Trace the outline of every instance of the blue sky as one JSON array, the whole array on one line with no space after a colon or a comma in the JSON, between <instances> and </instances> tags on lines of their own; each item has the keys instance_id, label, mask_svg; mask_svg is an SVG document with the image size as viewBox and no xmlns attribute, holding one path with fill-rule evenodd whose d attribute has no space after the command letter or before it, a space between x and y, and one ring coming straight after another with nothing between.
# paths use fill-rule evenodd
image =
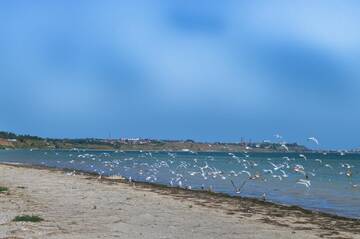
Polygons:
<instances>
[{"instance_id":1,"label":"blue sky","mask_svg":"<svg viewBox=\"0 0 360 239\"><path fill-rule=\"evenodd\" d=\"M0 129L49 137L107 137L110 131L113 137L142 137L176 139L191 139L209 141L239 141L241 137L254 140L275 139L273 135L277 133L283 135L286 141L306 144L306 137L318 136L322 148L350 148L359 146L360 98L360 3L356 1L140 1L13 1L0 2L0 105L2 112L0 119Z\"/></svg>"}]
</instances>

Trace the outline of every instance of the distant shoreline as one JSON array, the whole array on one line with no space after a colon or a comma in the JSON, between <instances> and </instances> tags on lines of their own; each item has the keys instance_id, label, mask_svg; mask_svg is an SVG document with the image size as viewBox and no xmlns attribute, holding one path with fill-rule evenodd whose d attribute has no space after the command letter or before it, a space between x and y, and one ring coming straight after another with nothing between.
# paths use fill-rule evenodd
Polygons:
<instances>
[{"instance_id":1,"label":"distant shoreline","mask_svg":"<svg viewBox=\"0 0 360 239\"><path fill-rule=\"evenodd\" d=\"M200 153L240 153L245 154L244 151L204 151L190 151L192 152L179 150L165 149L131 149L125 150L101 148L0 148L0 150L30 150L35 151L48 150L69 151L98 151L119 152L162 152L183 153L195 154ZM287 152L281 151L260 151L255 150L251 151L246 151L246 154L251 153L281 153L285 154L300 153L338 153L335 151L314 151L310 150L306 151L285 151ZM359 152L355 152L353 153L357 153Z\"/></svg>"},{"instance_id":2,"label":"distant shoreline","mask_svg":"<svg viewBox=\"0 0 360 239\"><path fill-rule=\"evenodd\" d=\"M97 150L120 151L152 151L191 152L236 152L243 153L260 152L269 153L273 152L280 153L299 153L314 152L314 151L301 146L296 145L293 149L289 149L288 151L280 150L278 144L271 144L272 148L271 149L251 147L240 144L229 144L225 143L213 144L212 147L209 147L210 144L200 143L185 143L181 141L177 142L168 142L164 143L164 146L158 146L151 143L146 145L142 144L133 144L129 145L125 144L120 144L115 146L109 145L95 144L91 145L81 144L69 144L63 148L62 145L53 146L49 147L44 145L40 147L31 143L28 143L20 145L15 144L7 145L1 145L0 141L0 149L16 149L49 150Z\"/></svg>"},{"instance_id":3,"label":"distant shoreline","mask_svg":"<svg viewBox=\"0 0 360 239\"><path fill-rule=\"evenodd\" d=\"M138 150L151 151L173 151L216 152L299 152L307 152L312 150L296 143L274 142L267 141L261 142L249 142L243 141L235 143L217 142L197 142L193 140L164 140L154 139L132 138L110 139L84 138L86 139L62 139L42 138L37 136L23 135L19 135L7 132L0 132L0 148L17 149L88 149L109 150L140 151Z\"/></svg>"},{"instance_id":4,"label":"distant shoreline","mask_svg":"<svg viewBox=\"0 0 360 239\"><path fill-rule=\"evenodd\" d=\"M163 152L182 153L186 153L186 151L179 150L163 149L130 149L124 150L103 148L0 148L0 151L13 150L32 150L36 151L45 150L71 151L94 151L117 152L141 152L139 151L148 152ZM278 151L252 150L246 151L247 154L251 153L255 153L284 154L304 153L309 154L339 154L339 151L331 150L308 150L302 151ZM245 154L243 150L237 151L207 151L193 151L192 154L203 153L241 153ZM347 154L360 154L360 151L351 151Z\"/></svg>"}]
</instances>

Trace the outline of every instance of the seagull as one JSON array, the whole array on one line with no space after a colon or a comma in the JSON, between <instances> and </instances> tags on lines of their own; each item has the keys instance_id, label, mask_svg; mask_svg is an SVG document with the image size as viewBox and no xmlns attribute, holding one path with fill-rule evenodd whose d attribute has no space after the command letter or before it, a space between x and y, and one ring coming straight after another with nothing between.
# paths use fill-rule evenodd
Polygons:
<instances>
[{"instance_id":1,"label":"seagull","mask_svg":"<svg viewBox=\"0 0 360 239\"><path fill-rule=\"evenodd\" d=\"M281 144L280 148L281 147L284 148L288 153L289 149L286 145L287 144Z\"/></svg>"},{"instance_id":2,"label":"seagull","mask_svg":"<svg viewBox=\"0 0 360 239\"><path fill-rule=\"evenodd\" d=\"M307 172L314 177L317 175L313 172Z\"/></svg>"},{"instance_id":3,"label":"seagull","mask_svg":"<svg viewBox=\"0 0 360 239\"><path fill-rule=\"evenodd\" d=\"M193 172L189 173L191 176L193 176L200 173L201 172Z\"/></svg>"},{"instance_id":4,"label":"seagull","mask_svg":"<svg viewBox=\"0 0 360 239\"><path fill-rule=\"evenodd\" d=\"M310 186L311 186L311 184L310 180L300 179L299 180L300 182L304 182Z\"/></svg>"},{"instance_id":5,"label":"seagull","mask_svg":"<svg viewBox=\"0 0 360 239\"><path fill-rule=\"evenodd\" d=\"M311 185L310 181L308 180L300 179L297 183L297 184L301 184L305 186L309 189Z\"/></svg>"},{"instance_id":6,"label":"seagull","mask_svg":"<svg viewBox=\"0 0 360 239\"><path fill-rule=\"evenodd\" d=\"M241 183L240 187L236 187L236 186L232 180L230 180L235 190L235 193L239 194L241 191L241 190L245 185L247 181L248 180L244 180L242 184Z\"/></svg>"},{"instance_id":7,"label":"seagull","mask_svg":"<svg viewBox=\"0 0 360 239\"><path fill-rule=\"evenodd\" d=\"M265 201L266 201L266 193L263 193L261 197L262 200Z\"/></svg>"},{"instance_id":8,"label":"seagull","mask_svg":"<svg viewBox=\"0 0 360 239\"><path fill-rule=\"evenodd\" d=\"M230 180L232 184L233 188L234 186L235 192L235 193L239 194L240 192L240 188L237 188L233 181L231 180Z\"/></svg>"},{"instance_id":9,"label":"seagull","mask_svg":"<svg viewBox=\"0 0 360 239\"><path fill-rule=\"evenodd\" d=\"M333 168L330 164L326 164L323 166L333 169Z\"/></svg>"},{"instance_id":10,"label":"seagull","mask_svg":"<svg viewBox=\"0 0 360 239\"><path fill-rule=\"evenodd\" d=\"M309 141L311 141L318 145L319 145L319 142L317 138L313 137L309 137L308 140Z\"/></svg>"},{"instance_id":11,"label":"seagull","mask_svg":"<svg viewBox=\"0 0 360 239\"><path fill-rule=\"evenodd\" d=\"M286 177L290 176L288 174L287 175L285 171L281 169L280 172L282 173L282 177L288 178Z\"/></svg>"},{"instance_id":12,"label":"seagull","mask_svg":"<svg viewBox=\"0 0 360 239\"><path fill-rule=\"evenodd\" d=\"M305 175L304 167L301 165L295 165L294 170L294 171L302 174Z\"/></svg>"},{"instance_id":13,"label":"seagull","mask_svg":"<svg viewBox=\"0 0 360 239\"><path fill-rule=\"evenodd\" d=\"M269 162L273 167L275 171L276 171L284 167L284 165L278 165L280 166L273 164L275 163Z\"/></svg>"},{"instance_id":14,"label":"seagull","mask_svg":"<svg viewBox=\"0 0 360 239\"><path fill-rule=\"evenodd\" d=\"M344 166L345 167L348 169L354 168L353 167L353 166L347 163L345 163Z\"/></svg>"},{"instance_id":15,"label":"seagull","mask_svg":"<svg viewBox=\"0 0 360 239\"><path fill-rule=\"evenodd\" d=\"M249 177L251 177L251 176L250 172L243 170L242 169L241 173L245 173L248 174Z\"/></svg>"},{"instance_id":16,"label":"seagull","mask_svg":"<svg viewBox=\"0 0 360 239\"><path fill-rule=\"evenodd\" d=\"M271 177L278 178L281 182L282 178L280 175L279 175L274 175Z\"/></svg>"},{"instance_id":17,"label":"seagull","mask_svg":"<svg viewBox=\"0 0 360 239\"><path fill-rule=\"evenodd\" d=\"M301 154L298 156L306 160L307 160L307 157L305 155Z\"/></svg>"},{"instance_id":18,"label":"seagull","mask_svg":"<svg viewBox=\"0 0 360 239\"><path fill-rule=\"evenodd\" d=\"M286 156L287 157L284 157L282 158L288 161L292 160L290 158Z\"/></svg>"},{"instance_id":19,"label":"seagull","mask_svg":"<svg viewBox=\"0 0 360 239\"><path fill-rule=\"evenodd\" d=\"M273 174L273 171L270 169L265 169L263 170L266 174L267 173Z\"/></svg>"}]
</instances>

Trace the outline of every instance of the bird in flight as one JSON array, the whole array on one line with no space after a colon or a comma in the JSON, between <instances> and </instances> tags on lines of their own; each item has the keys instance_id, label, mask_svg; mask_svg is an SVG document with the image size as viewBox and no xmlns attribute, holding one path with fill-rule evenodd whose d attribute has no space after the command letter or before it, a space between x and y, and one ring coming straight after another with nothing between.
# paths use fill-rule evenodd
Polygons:
<instances>
[{"instance_id":1,"label":"bird in flight","mask_svg":"<svg viewBox=\"0 0 360 239\"><path fill-rule=\"evenodd\" d=\"M308 140L309 141L311 141L318 145L319 145L319 142L317 138L313 137L309 137Z\"/></svg>"}]
</instances>

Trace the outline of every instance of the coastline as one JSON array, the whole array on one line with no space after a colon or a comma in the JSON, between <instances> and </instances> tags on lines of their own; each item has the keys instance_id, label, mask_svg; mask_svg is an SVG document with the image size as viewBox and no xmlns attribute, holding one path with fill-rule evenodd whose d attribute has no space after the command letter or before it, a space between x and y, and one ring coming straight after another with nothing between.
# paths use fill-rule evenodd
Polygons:
<instances>
[{"instance_id":1,"label":"coastline","mask_svg":"<svg viewBox=\"0 0 360 239\"><path fill-rule=\"evenodd\" d=\"M31 148L25 147L27 148L0 148L0 152L3 151L19 151L23 150L44 151L52 150L57 151L66 151L68 152L77 151L112 152L129 152L133 153L134 152L149 152L154 153L158 152L169 153L167 152L176 153L191 153L195 154L202 153L243 153L245 152L249 154L253 153L254 154L259 154L263 153L270 154L311 154L335 154L340 152L336 150L316 150L312 149L302 150L277 151L271 150L258 150L254 149L248 150L243 149L235 150L211 150L189 151L185 151L178 149L158 149L150 148L128 149L102 148L50 148L52 149L46 148ZM348 151L347 154L351 154L360 155L360 151Z\"/></svg>"},{"instance_id":2,"label":"coastline","mask_svg":"<svg viewBox=\"0 0 360 239\"><path fill-rule=\"evenodd\" d=\"M209 238L208 230L214 230L213 234L219 233L224 238L318 238L359 238L360 230L360 220L307 210L296 206L285 206L250 198L242 198L216 193L175 188L171 188L161 185L142 182L136 182L130 183L123 179L99 178L97 174L64 169L58 169L39 166L0 164L0 186L5 186L9 188L9 194L1 197L2 201L9 197L9 201L19 205L21 200L34 194L43 195L34 200L36 205L39 204L49 208L49 200L66 192L66 188L72 185L77 185L75 189L71 189L77 197L68 194L70 199L59 201L70 209L74 205L88 204L99 199L107 200L107 205L101 200L96 202L96 208L106 208L106 217L114 218L115 222L123 219L121 214L116 213L114 202L105 198L114 198L115 202L120 197L125 197L123 201L118 203L125 207L121 211L141 210L142 214L150 214L152 219L145 225L150 232L144 231L137 235L132 233L125 236L121 233L109 234L108 238L114 238L118 235L129 238L161 238L160 233L170 227L177 231L182 231L181 235L164 234L164 238L186 238L186 232L197 227L199 220L191 219L198 217L197 211L205 214L200 221L207 224L207 230L197 230L198 235L192 238ZM41 208L32 210L34 214L38 213L44 217L45 222L31 226L33 234L40 238L64 238L77 238L76 230L85 233L89 223L93 226L104 223L108 226L116 228L118 223L109 222L93 215L95 210L94 205L81 212L83 219L92 219L92 223L86 221L76 222L76 214L72 215L73 211L58 211L50 215ZM2 211L0 230L0 237L13 236L20 238L25 236L20 229L28 225L11 222L11 215L28 211L26 207L19 211L13 209L7 212L6 203L1 203ZM55 223L66 231L65 233L53 226L52 230L43 229L41 224L51 224L50 217L61 218L63 214L70 215L76 223L76 227L72 224L68 230L64 224L68 223L66 218ZM133 228L140 232L144 226L136 225L139 220L133 219L133 225L129 225L124 221L121 227L123 231ZM128 201L127 197L131 198L134 193L137 197L136 205L122 205ZM153 216L159 213L162 220L157 223ZM96 199L87 200L89 192ZM88 236L92 238L97 232L90 232ZM25 189L19 188L19 184L26 184ZM158 203L159 208L154 211L153 206ZM92 191L105 191L96 195ZM160 207L164 204L173 206L169 207ZM185 222L183 216L189 216ZM159 228L153 233L152 228ZM17 199L11 198L14 193ZM29 209L35 209L32 204ZM118 190L125 192L120 194ZM51 206L57 208L56 204ZM47 191L46 195L42 190Z\"/></svg>"},{"instance_id":3,"label":"coastline","mask_svg":"<svg viewBox=\"0 0 360 239\"><path fill-rule=\"evenodd\" d=\"M145 148L126 149L106 148L31 148L28 147L24 148L0 148L0 151L22 150L45 151L49 150L60 151L90 151L119 152L160 152L169 153L167 152L176 153L190 153L194 154L201 153L245 153L243 152L252 153L275 153L273 154L279 153L283 154L300 153L325 153L323 152L330 153L336 153L336 151L318 151L307 149L309 150L301 150L297 151L293 150L285 151L263 150L258 150L254 149L248 150L243 149L227 150L196 150L184 151L180 149L167 149ZM360 153L360 152L351 152L354 153Z\"/></svg>"}]
</instances>

